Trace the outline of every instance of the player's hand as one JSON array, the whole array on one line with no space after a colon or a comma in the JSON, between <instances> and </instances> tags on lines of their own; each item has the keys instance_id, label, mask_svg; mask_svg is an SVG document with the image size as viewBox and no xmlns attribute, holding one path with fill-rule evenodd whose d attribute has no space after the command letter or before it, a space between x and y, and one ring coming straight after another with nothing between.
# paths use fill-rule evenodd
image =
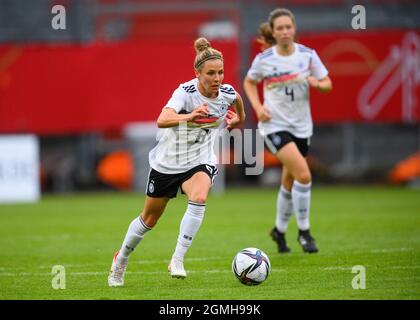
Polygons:
<instances>
[{"instance_id":1,"label":"player's hand","mask_svg":"<svg viewBox=\"0 0 420 320\"><path fill-rule=\"evenodd\" d=\"M236 126L241 123L241 121L237 114L234 112L230 110L228 110L226 116L225 120L227 124L227 129L230 130Z\"/></svg>"},{"instance_id":2,"label":"player's hand","mask_svg":"<svg viewBox=\"0 0 420 320\"><path fill-rule=\"evenodd\" d=\"M318 88L319 86L319 79L318 81L315 77L311 76L308 76L306 79L308 83L311 86L309 87Z\"/></svg>"},{"instance_id":3,"label":"player's hand","mask_svg":"<svg viewBox=\"0 0 420 320\"><path fill-rule=\"evenodd\" d=\"M207 117L209 113L209 109L207 105L208 104L204 104L196 108L192 111L190 115L191 115L191 119L188 121L193 121L199 118L203 118Z\"/></svg>"},{"instance_id":4,"label":"player's hand","mask_svg":"<svg viewBox=\"0 0 420 320\"><path fill-rule=\"evenodd\" d=\"M268 109L264 106L263 106L255 113L257 113L257 117L259 121L264 122L271 120L271 114Z\"/></svg>"}]
</instances>

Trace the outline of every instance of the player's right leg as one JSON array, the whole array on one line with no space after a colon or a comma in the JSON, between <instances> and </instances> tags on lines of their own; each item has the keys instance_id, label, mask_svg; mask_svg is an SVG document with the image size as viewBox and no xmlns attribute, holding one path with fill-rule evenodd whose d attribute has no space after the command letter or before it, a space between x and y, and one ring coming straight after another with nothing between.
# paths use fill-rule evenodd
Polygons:
<instances>
[{"instance_id":1,"label":"player's right leg","mask_svg":"<svg viewBox=\"0 0 420 320\"><path fill-rule=\"evenodd\" d=\"M318 249L316 245L315 240L311 235L309 230L310 228L309 217L310 209L311 187L312 182L311 179L311 174L306 160L294 142L286 144L278 153L277 156L279 159L287 168L294 179L292 190L292 197L293 207L296 214L297 222L299 230L298 241L305 252L312 253L318 252Z\"/></svg>"},{"instance_id":2,"label":"player's right leg","mask_svg":"<svg viewBox=\"0 0 420 320\"><path fill-rule=\"evenodd\" d=\"M145 206L143 211L140 216L136 218L131 222L120 250L115 253L114 256L110 272L108 278L108 282L109 286L122 286L124 283L124 276L127 266L129 256L134 250L149 230L155 225L162 214L170 198L154 198L146 196Z\"/></svg>"},{"instance_id":3,"label":"player's right leg","mask_svg":"<svg viewBox=\"0 0 420 320\"><path fill-rule=\"evenodd\" d=\"M293 209L291 191L293 184L293 177L285 165L282 169L282 174L281 185L278 194L277 201L276 214L275 227L271 230L270 235L277 244L279 253L287 253L291 251L287 244L285 236L290 218L293 213Z\"/></svg>"}]
</instances>

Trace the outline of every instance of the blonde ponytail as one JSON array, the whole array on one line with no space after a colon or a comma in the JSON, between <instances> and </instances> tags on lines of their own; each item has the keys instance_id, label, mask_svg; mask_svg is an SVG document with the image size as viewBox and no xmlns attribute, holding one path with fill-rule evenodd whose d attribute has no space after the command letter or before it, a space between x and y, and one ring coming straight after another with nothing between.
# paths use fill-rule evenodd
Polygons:
<instances>
[{"instance_id":1,"label":"blonde ponytail","mask_svg":"<svg viewBox=\"0 0 420 320\"><path fill-rule=\"evenodd\" d=\"M213 59L219 59L223 61L223 56L221 52L213 48L212 48L210 43L206 38L202 37L195 40L194 45L196 52L196 57L194 63L194 68L199 71L201 70L201 67L204 62Z\"/></svg>"}]
</instances>

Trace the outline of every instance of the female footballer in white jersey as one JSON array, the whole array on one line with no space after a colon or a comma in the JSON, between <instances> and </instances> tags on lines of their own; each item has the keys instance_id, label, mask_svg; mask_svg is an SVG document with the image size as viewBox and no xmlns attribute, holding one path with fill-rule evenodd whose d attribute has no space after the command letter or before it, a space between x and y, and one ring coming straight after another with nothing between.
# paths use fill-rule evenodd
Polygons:
<instances>
[{"instance_id":1,"label":"female footballer in white jersey","mask_svg":"<svg viewBox=\"0 0 420 320\"><path fill-rule=\"evenodd\" d=\"M184 257L194 238L203 220L206 207L206 200L214 178L217 174L216 159L213 148L219 127L225 120L229 129L243 122L245 117L242 99L232 86L222 83L224 76L224 66L222 53L212 48L206 38L200 38L195 41L196 57L194 63L194 67L196 78L180 85L175 91L157 119L157 125L160 129L158 144L149 153L150 172L147 185L147 194L143 210L140 215L131 222L121 248L114 256L108 280L109 286L122 286L129 256L143 238L147 232L153 228L164 211L169 200L177 196L178 188L189 197L186 211L181 222L176 247L168 267L171 276L177 278L186 278L186 273L183 263ZM236 110L236 114L227 108L232 105Z\"/></svg>"},{"instance_id":2,"label":"female footballer in white jersey","mask_svg":"<svg viewBox=\"0 0 420 320\"><path fill-rule=\"evenodd\" d=\"M271 232L271 236L278 246L279 253L291 251L286 242L285 235L290 217L295 212L299 231L298 240L305 252L313 253L318 251L314 238L310 234L309 214L311 189L311 173L306 160L310 140L313 130L309 99L309 88L312 87L321 92L328 92L332 90L332 84L327 70L314 50L294 42L296 31L296 22L293 14L287 9L279 8L270 13L268 21L276 44L257 55L250 68L244 81L244 89L259 120L258 126L265 139L266 146L283 164L281 184L277 200L277 208L275 226ZM257 84L263 80L264 100L263 104L259 98Z\"/></svg>"}]
</instances>

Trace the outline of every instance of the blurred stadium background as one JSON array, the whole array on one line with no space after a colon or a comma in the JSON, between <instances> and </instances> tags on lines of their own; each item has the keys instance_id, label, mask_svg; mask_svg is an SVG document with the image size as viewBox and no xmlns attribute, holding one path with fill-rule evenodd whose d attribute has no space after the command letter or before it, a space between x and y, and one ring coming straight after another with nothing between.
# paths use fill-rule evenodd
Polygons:
<instances>
[{"instance_id":1,"label":"blurred stadium background","mask_svg":"<svg viewBox=\"0 0 420 320\"><path fill-rule=\"evenodd\" d=\"M193 76L192 62L194 57L193 40L200 35L208 37L215 47L223 51L226 59L226 82L235 86L243 95L242 80L259 47L255 40L258 27L272 9L281 6L290 8L296 15L298 26L298 40L317 51L329 70L335 89L330 95L313 94L311 98L315 129L310 160L315 183L345 183L418 184L420 167L419 91L420 75L420 12L418 2L407 0L375 0L363 1L341 0L270 0L154 1L132 0L0 0L0 135L33 134L39 139L40 178L42 192L69 192L78 190L123 189L143 190L144 172L148 172L146 155L154 142L153 122L177 85ZM266 153L264 175L246 177L243 165L225 165L225 185L276 185L279 178L279 164ZM366 9L366 30L351 29L352 7L361 3ZM66 30L55 30L51 27L52 9L56 4L66 7ZM246 100L248 116L245 128L256 128L255 116Z\"/></svg>"}]
</instances>

